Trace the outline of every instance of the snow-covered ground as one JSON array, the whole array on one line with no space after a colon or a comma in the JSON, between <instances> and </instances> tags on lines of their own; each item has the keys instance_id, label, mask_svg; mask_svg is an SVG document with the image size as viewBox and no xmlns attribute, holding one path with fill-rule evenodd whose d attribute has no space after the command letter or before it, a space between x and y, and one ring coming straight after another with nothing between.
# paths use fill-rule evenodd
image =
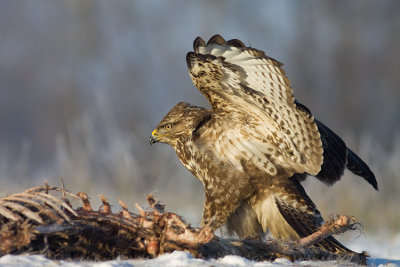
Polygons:
<instances>
[{"instance_id":1,"label":"snow-covered ground","mask_svg":"<svg viewBox=\"0 0 400 267\"><path fill-rule=\"evenodd\" d=\"M328 261L330 262L310 261L299 261L294 263L286 259L278 259L273 262L260 262L250 261L244 258L237 256L228 256L214 260L203 260L194 258L189 254L184 252L176 251L170 254L165 254L153 259L122 260L120 259L109 261L100 262L78 261L53 261L39 255L7 255L0 258L0 267L13 266L29 267L32 266L49 267L53 266L74 267L83 266L109 267L120 266L127 267L131 266L140 267L172 266L170 267L187 266L204 267L213 266L217 267L238 266L260 267L275 266L352 266L355 265L347 262ZM356 251L362 251L366 248L371 257L367 264L371 266L400 266L400 233L396 236L389 237L378 239L369 239L362 235L352 241L348 247Z\"/></svg>"},{"instance_id":2,"label":"snow-covered ground","mask_svg":"<svg viewBox=\"0 0 400 267\"><path fill-rule=\"evenodd\" d=\"M364 236L366 235L361 235L346 245L354 251L362 251L366 250L371 257L377 259L390 259L397 260L397 264L400 264L400 232L396 235L390 236L384 235L373 238Z\"/></svg>"},{"instance_id":3,"label":"snow-covered ground","mask_svg":"<svg viewBox=\"0 0 400 267\"><path fill-rule=\"evenodd\" d=\"M48 267L55 266L72 267L85 266L108 267L121 266L126 267L130 266L141 267L150 267L167 266L171 267L186 266L195 266L193 267L208 266L222 267L233 266L259 267L276 266L352 266L354 265L352 263L331 261L327 262L309 261L292 262L286 259L279 258L273 262L254 262L238 256L228 256L215 260L203 260L194 258L189 254L184 252L176 251L174 253L162 255L154 259L144 260L115 260L102 262L68 261L54 261L47 259L43 256L35 255L21 255L17 256L11 255L7 255L0 258L0 266L19 266L23 267L38 266ZM368 264L374 266L400 266L400 260L371 259Z\"/></svg>"}]
</instances>

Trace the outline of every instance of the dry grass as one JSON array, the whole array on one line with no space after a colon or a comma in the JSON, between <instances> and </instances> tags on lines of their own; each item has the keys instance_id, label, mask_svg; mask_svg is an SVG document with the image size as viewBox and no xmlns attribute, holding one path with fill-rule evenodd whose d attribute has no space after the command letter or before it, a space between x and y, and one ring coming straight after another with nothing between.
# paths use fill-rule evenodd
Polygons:
<instances>
[{"instance_id":1,"label":"dry grass","mask_svg":"<svg viewBox=\"0 0 400 267\"><path fill-rule=\"evenodd\" d=\"M105 193L115 201L122 199L131 206L136 202L140 202L147 193L153 192L164 202L168 204L169 209L185 216L189 222L198 225L201 217L203 202L203 190L201 185L178 161L173 150L165 145L150 147L145 140L141 140L145 143L138 147L136 136L114 130L107 132L108 126L104 124L105 134L100 138L91 118L86 116L70 127L67 135L59 135L56 140L56 149L54 160L41 168L30 165L26 158L26 152L21 152L19 160L11 161L4 153L0 155L0 180L2 184L2 194L14 192L32 186L40 184L46 179L52 184L58 184L58 177L62 176L67 186L74 192L82 191L94 196L101 192ZM400 197L400 137L393 141L392 149L387 152L366 134L357 142L348 142L370 166L378 178L379 192L375 191L362 179L347 171L340 182L330 188L311 177L305 183L306 190L317 205L325 217L331 214L346 214L355 216L364 226L364 233L382 232L395 233L400 226L400 215L398 208ZM349 135L348 140L357 140Z\"/></svg>"}]
</instances>

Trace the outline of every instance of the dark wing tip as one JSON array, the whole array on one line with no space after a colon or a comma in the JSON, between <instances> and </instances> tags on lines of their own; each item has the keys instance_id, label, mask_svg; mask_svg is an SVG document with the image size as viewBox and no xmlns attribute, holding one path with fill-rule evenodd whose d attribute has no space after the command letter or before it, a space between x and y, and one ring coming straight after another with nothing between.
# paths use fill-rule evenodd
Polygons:
<instances>
[{"instance_id":1,"label":"dark wing tip","mask_svg":"<svg viewBox=\"0 0 400 267\"><path fill-rule=\"evenodd\" d=\"M226 44L226 42L224 38L218 34L215 34L217 35L212 36L207 43L207 45L213 44L217 44L222 45Z\"/></svg>"},{"instance_id":2,"label":"dark wing tip","mask_svg":"<svg viewBox=\"0 0 400 267\"><path fill-rule=\"evenodd\" d=\"M199 47L203 47L210 44L215 44L224 45L226 44L234 47L243 48L247 48L245 44L241 41L238 39L232 39L228 41L225 41L225 40L221 35L217 34L213 36L208 40L207 45L205 42L201 37L197 37L194 41L193 44L193 48L196 53L198 53L198 49Z\"/></svg>"},{"instance_id":3,"label":"dark wing tip","mask_svg":"<svg viewBox=\"0 0 400 267\"><path fill-rule=\"evenodd\" d=\"M198 48L201 47L205 46L205 42L201 37L197 37L194 41L193 44L193 48L196 53L198 53Z\"/></svg>"},{"instance_id":4,"label":"dark wing tip","mask_svg":"<svg viewBox=\"0 0 400 267\"><path fill-rule=\"evenodd\" d=\"M233 39L226 42L226 43L231 46L241 48L246 48L245 44L241 41L237 39Z\"/></svg>"}]
</instances>

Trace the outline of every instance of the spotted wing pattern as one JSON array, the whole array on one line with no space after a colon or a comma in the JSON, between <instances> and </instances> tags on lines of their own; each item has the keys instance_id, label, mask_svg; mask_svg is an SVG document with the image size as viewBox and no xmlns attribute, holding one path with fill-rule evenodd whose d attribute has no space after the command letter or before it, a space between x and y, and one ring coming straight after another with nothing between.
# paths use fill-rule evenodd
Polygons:
<instances>
[{"instance_id":1,"label":"spotted wing pattern","mask_svg":"<svg viewBox=\"0 0 400 267\"><path fill-rule=\"evenodd\" d=\"M275 176L284 169L287 175L306 172L313 175L320 171L323 160L323 150L319 131L312 115L297 107L294 101L293 93L281 63L265 55L263 51L247 47L240 40L231 40L226 42L221 36L217 35L209 40L207 44L199 37L194 42L194 52L187 53L187 61L190 75L195 85L210 103L216 116L223 117L229 132L222 133L218 142L228 142L232 145L235 155L248 155L247 160L251 160L258 167L270 175ZM237 124L247 126L235 128Z\"/></svg>"}]
</instances>

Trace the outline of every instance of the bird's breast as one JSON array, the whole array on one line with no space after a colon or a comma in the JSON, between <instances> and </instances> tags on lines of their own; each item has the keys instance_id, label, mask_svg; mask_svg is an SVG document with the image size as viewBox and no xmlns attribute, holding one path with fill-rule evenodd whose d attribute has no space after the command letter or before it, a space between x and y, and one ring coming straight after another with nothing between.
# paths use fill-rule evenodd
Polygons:
<instances>
[{"instance_id":1,"label":"bird's breast","mask_svg":"<svg viewBox=\"0 0 400 267\"><path fill-rule=\"evenodd\" d=\"M229 149L225 149L219 142L204 142L204 140L195 142L190 140L186 142L179 144L176 148L177 155L180 161L191 173L204 183L220 178L222 172L229 173L233 171L243 171L243 169L239 159L232 157L231 159Z\"/></svg>"}]
</instances>

